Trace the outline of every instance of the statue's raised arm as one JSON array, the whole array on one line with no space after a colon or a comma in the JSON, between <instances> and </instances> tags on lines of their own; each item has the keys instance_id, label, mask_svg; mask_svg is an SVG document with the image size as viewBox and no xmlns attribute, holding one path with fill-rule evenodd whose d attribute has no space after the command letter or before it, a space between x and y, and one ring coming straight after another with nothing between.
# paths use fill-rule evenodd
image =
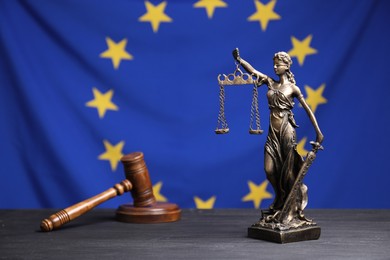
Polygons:
<instances>
[{"instance_id":1,"label":"statue's raised arm","mask_svg":"<svg viewBox=\"0 0 390 260\"><path fill-rule=\"evenodd\" d=\"M270 78L266 75L262 73L257 70L250 64L246 61L240 57L239 50L238 48L235 48L232 53L234 58L236 62L242 66L250 75L252 75L256 76L259 80L260 81L264 81Z\"/></svg>"}]
</instances>

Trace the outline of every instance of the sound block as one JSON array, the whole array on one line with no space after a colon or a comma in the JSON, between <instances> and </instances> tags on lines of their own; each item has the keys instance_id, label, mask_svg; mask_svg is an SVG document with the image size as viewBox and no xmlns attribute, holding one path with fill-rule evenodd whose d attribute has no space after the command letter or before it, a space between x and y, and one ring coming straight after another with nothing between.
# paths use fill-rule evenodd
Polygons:
<instances>
[{"instance_id":1,"label":"sound block","mask_svg":"<svg viewBox=\"0 0 390 260\"><path fill-rule=\"evenodd\" d=\"M286 243L303 241L310 240L316 240L320 238L321 228L318 226L313 226L303 227L282 231L269 228L254 226L248 227L248 237L258 239L279 243Z\"/></svg>"},{"instance_id":2,"label":"sound block","mask_svg":"<svg viewBox=\"0 0 390 260\"><path fill-rule=\"evenodd\" d=\"M124 204L118 207L116 211L116 218L118 221L132 223L146 223L144 224L153 223L161 223L178 221L181 216L181 210L176 204L170 203L157 202L152 205L144 207L136 207L132 204Z\"/></svg>"}]
</instances>

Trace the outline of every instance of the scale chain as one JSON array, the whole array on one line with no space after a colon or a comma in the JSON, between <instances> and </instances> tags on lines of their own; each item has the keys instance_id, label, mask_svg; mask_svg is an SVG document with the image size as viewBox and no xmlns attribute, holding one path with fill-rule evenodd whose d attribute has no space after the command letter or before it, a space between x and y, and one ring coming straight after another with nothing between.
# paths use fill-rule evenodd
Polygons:
<instances>
[{"instance_id":1,"label":"scale chain","mask_svg":"<svg viewBox=\"0 0 390 260\"><path fill-rule=\"evenodd\" d=\"M229 131L225 116L225 106L224 108L225 100L225 92L224 87L221 83L220 87L219 102L220 107L218 117L217 127L215 131L217 134L221 134L226 133ZM221 126L221 128L218 127Z\"/></svg>"},{"instance_id":2,"label":"scale chain","mask_svg":"<svg viewBox=\"0 0 390 260\"><path fill-rule=\"evenodd\" d=\"M263 132L263 130L261 130L260 120L260 116L258 102L258 87L256 83L257 82L254 82L253 95L251 107L251 111L250 126L249 125L250 131L249 129L250 134L262 134ZM252 126L254 123L256 128L254 129L253 130ZM255 124L254 122L255 120Z\"/></svg>"}]
</instances>

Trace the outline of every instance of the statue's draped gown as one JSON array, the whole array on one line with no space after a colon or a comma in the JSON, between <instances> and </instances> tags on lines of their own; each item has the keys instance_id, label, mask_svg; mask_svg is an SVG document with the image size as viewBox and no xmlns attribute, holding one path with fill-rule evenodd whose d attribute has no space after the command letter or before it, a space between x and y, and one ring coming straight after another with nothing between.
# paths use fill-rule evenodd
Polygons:
<instances>
[{"instance_id":1,"label":"statue's draped gown","mask_svg":"<svg viewBox=\"0 0 390 260\"><path fill-rule=\"evenodd\" d=\"M274 166L273 175L269 179L275 191L275 199L271 208L274 210L281 210L303 163L303 159L298 153L296 149L296 133L295 128L298 127L295 122L292 111L294 104L292 97L286 97L282 91L273 88L268 84L268 89L267 96L270 112L270 125L264 152L268 153L269 157L264 157L272 160ZM292 201L292 206L286 220L289 221L296 217L298 212L303 210L307 204L307 187L303 184L301 184L295 201ZM281 121L280 127L277 127L276 121Z\"/></svg>"}]
</instances>

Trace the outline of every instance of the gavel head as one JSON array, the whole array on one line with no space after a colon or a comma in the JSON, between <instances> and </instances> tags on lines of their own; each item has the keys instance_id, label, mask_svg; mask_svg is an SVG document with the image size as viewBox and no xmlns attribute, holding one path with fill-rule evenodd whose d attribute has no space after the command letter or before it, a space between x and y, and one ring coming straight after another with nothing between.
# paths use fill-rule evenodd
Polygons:
<instances>
[{"instance_id":1,"label":"gavel head","mask_svg":"<svg viewBox=\"0 0 390 260\"><path fill-rule=\"evenodd\" d=\"M133 188L131 192L133 198L133 202L135 207L145 207L150 206L156 203L156 200L154 196L151 182L146 164L144 160L144 156L142 152L133 152L133 153L123 156L121 160L124 166L125 175L128 180L133 184Z\"/></svg>"},{"instance_id":2,"label":"gavel head","mask_svg":"<svg viewBox=\"0 0 390 260\"><path fill-rule=\"evenodd\" d=\"M142 152L133 152L133 153L123 156L121 160L124 166L126 178L131 182L133 187L131 191L133 199L133 204L130 203L119 206L116 212L116 219L123 222L138 223L156 223L171 222L179 220L181 216L181 211L177 204L165 202L157 202L153 194L153 190L147 167L144 160L144 156Z\"/></svg>"}]
</instances>

